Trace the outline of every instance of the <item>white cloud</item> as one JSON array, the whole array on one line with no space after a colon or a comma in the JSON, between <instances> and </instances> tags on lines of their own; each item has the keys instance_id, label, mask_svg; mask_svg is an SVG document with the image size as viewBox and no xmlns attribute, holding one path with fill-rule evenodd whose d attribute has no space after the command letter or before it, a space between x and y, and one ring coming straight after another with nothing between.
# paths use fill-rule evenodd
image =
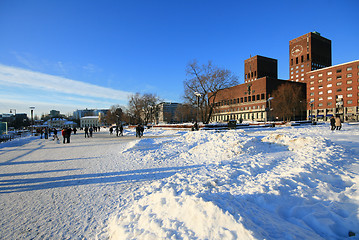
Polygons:
<instances>
[{"instance_id":1,"label":"white cloud","mask_svg":"<svg viewBox=\"0 0 359 240\"><path fill-rule=\"evenodd\" d=\"M100 98L117 100L122 101L126 101L132 93L103 87L91 84L56 76L41 73L22 69L3 65L0 64L0 84L9 86L26 87L47 91L54 91L54 92L71 94L80 96Z\"/></svg>"},{"instance_id":2,"label":"white cloud","mask_svg":"<svg viewBox=\"0 0 359 240\"><path fill-rule=\"evenodd\" d=\"M8 112L10 108L15 108L20 112L27 112L29 106L36 106L36 111L45 113L53 109L59 110L66 113L77 109L88 108L108 108L112 105L119 104L126 105L128 98L132 93L99 86L79 81L23 69L0 64L0 113Z\"/></svg>"}]
</instances>

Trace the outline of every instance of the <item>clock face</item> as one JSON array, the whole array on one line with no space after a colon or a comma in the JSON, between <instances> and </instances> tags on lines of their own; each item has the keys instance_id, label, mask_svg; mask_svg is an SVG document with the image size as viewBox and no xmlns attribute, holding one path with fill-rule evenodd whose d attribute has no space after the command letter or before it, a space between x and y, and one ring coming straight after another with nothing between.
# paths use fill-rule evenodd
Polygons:
<instances>
[{"instance_id":1,"label":"clock face","mask_svg":"<svg viewBox=\"0 0 359 240\"><path fill-rule=\"evenodd\" d=\"M302 52L303 51L303 47L301 45L297 45L293 47L291 51L291 55L295 57L299 56Z\"/></svg>"}]
</instances>

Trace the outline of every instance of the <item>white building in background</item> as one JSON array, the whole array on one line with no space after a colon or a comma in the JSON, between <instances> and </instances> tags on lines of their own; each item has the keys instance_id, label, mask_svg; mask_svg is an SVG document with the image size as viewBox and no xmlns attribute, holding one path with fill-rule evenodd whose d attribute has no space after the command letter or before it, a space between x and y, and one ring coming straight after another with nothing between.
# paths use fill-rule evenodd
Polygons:
<instances>
[{"instance_id":1,"label":"white building in background","mask_svg":"<svg viewBox=\"0 0 359 240\"><path fill-rule=\"evenodd\" d=\"M42 125L47 126L49 126L47 127L61 129L65 127L70 127L72 128L77 126L77 124L75 122L67 120L68 119L62 118L53 118L47 121Z\"/></svg>"},{"instance_id":2,"label":"white building in background","mask_svg":"<svg viewBox=\"0 0 359 240\"><path fill-rule=\"evenodd\" d=\"M87 126L88 127L99 127L100 125L100 121L99 116L87 116L85 117L81 117L80 120L80 127L83 128Z\"/></svg>"},{"instance_id":3,"label":"white building in background","mask_svg":"<svg viewBox=\"0 0 359 240\"><path fill-rule=\"evenodd\" d=\"M163 102L158 104L158 123L171 123L175 121L175 114L177 107L181 104L177 103L167 102Z\"/></svg>"}]
</instances>

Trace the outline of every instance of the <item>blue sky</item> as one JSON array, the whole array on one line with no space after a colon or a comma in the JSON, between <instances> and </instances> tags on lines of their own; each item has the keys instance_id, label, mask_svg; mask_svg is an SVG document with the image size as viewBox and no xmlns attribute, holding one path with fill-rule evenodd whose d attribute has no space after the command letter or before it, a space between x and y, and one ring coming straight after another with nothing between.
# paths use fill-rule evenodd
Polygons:
<instances>
[{"instance_id":1,"label":"blue sky","mask_svg":"<svg viewBox=\"0 0 359 240\"><path fill-rule=\"evenodd\" d=\"M251 56L260 55L278 59L279 78L288 79L289 40L315 30L332 41L333 65L359 59L359 0L281 1L190 0L136 1L106 0L31 0L0 0L0 113L8 113L10 109L15 109L19 112L30 113L29 106L35 106L35 113L39 115L55 109L67 114L77 109L88 108L108 108L113 104L127 105L128 96L136 92L156 94L166 101L182 102L183 82L186 78L185 72L186 64L195 58L202 64L211 59L214 64L232 71L239 77L239 81L243 83L244 60Z\"/></svg>"}]
</instances>

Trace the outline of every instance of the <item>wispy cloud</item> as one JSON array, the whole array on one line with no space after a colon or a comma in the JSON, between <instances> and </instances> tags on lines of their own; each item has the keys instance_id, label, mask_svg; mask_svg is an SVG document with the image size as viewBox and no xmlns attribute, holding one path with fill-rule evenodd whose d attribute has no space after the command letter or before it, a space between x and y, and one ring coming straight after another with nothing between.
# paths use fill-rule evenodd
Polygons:
<instances>
[{"instance_id":1,"label":"wispy cloud","mask_svg":"<svg viewBox=\"0 0 359 240\"><path fill-rule=\"evenodd\" d=\"M74 80L19 68L0 64L0 94L1 102L0 106L5 112L9 107L12 108L12 104L17 105L22 103L24 105L35 104L38 106L46 106L51 109L55 107L63 106L68 110L71 106L73 110L83 107L94 108L109 107L114 104L126 104L129 96L131 92L122 91Z\"/></svg>"},{"instance_id":2,"label":"wispy cloud","mask_svg":"<svg viewBox=\"0 0 359 240\"><path fill-rule=\"evenodd\" d=\"M27 87L41 90L78 95L80 96L93 97L125 101L131 93L129 92L107 88L91 84L51 75L41 73L8 66L2 65L0 63L0 84L9 85L21 87Z\"/></svg>"}]
</instances>

